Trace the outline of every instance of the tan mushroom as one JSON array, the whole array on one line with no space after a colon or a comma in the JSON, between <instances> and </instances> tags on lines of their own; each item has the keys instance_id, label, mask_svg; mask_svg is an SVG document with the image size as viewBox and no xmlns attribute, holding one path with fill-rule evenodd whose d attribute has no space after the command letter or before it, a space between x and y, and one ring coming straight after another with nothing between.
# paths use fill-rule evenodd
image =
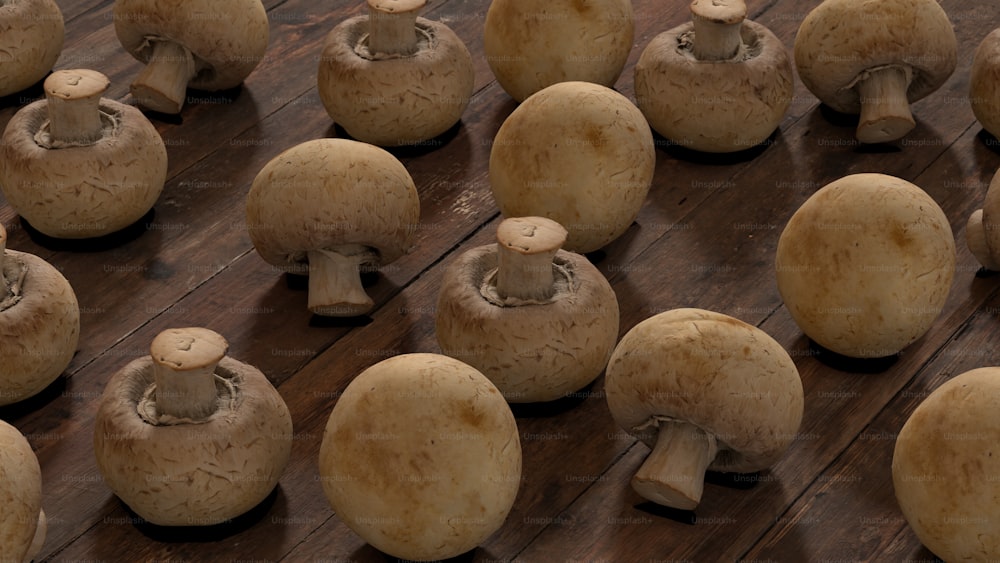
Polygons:
<instances>
[{"instance_id":1,"label":"tan mushroom","mask_svg":"<svg viewBox=\"0 0 1000 563\"><path fill-rule=\"evenodd\" d=\"M914 411L898 434L892 458L892 473L895 496L906 520L924 546L945 561L994 561L1000 558L1000 440L1000 367L987 367L971 370L955 377L934 390Z\"/></svg>"},{"instance_id":2,"label":"tan mushroom","mask_svg":"<svg viewBox=\"0 0 1000 563\"><path fill-rule=\"evenodd\" d=\"M47 528L45 514L41 507L42 491L42 480L41 471L37 458L28 441L16 428L0 419L0 508L0 561L18 563L30 561L38 554L44 542Z\"/></svg>"},{"instance_id":3,"label":"tan mushroom","mask_svg":"<svg viewBox=\"0 0 1000 563\"><path fill-rule=\"evenodd\" d=\"M633 489L642 497L659 504L691 511L701 502L705 470L740 473L758 472L777 462L797 434L803 413L803 390L798 372L787 352L774 339L760 329L723 314L697 309L676 309L656 315L637 324L621 339L608 364L605 387L608 405L616 422L653 449L632 480Z\"/></svg>"},{"instance_id":4,"label":"tan mushroom","mask_svg":"<svg viewBox=\"0 0 1000 563\"><path fill-rule=\"evenodd\" d=\"M967 245L974 256L987 270L996 271L1000 270L1000 173L996 173L993 177L987 191L982 208L975 211L969 218L966 228L966 239Z\"/></svg>"},{"instance_id":5,"label":"tan mushroom","mask_svg":"<svg viewBox=\"0 0 1000 563\"><path fill-rule=\"evenodd\" d=\"M0 96L6 96L21 91L35 84L47 74L56 62L61 52L64 40L64 20L57 3L53 0L6 0L0 3Z\"/></svg>"},{"instance_id":6,"label":"tan mushroom","mask_svg":"<svg viewBox=\"0 0 1000 563\"><path fill-rule=\"evenodd\" d=\"M880 174L853 174L837 180L818 190L795 212L779 238L776 259L777 287L789 312L804 333L820 345L836 353L855 358L891 357L923 335L931 326L945 304L955 272L955 242L947 216L925 191L902 179Z\"/></svg>"},{"instance_id":7,"label":"tan mushroom","mask_svg":"<svg viewBox=\"0 0 1000 563\"><path fill-rule=\"evenodd\" d=\"M613 87L623 69L632 48L634 32L634 14L630 0L544 0L492 0L487 11L483 32L484 48L487 62L501 87L518 102L546 87L559 82L582 81Z\"/></svg>"},{"instance_id":8,"label":"tan mushroom","mask_svg":"<svg viewBox=\"0 0 1000 563\"><path fill-rule=\"evenodd\" d=\"M111 377L101 398L95 422L94 445L98 468L110 489L137 514L152 524L167 526L199 526L221 524L244 513L263 501L273 490L288 461L292 443L292 421L285 402L263 374L255 368L226 356L228 344L221 335L204 328L182 328L163 331L151 342L150 355L134 360Z\"/></svg>"},{"instance_id":9,"label":"tan mushroom","mask_svg":"<svg viewBox=\"0 0 1000 563\"><path fill-rule=\"evenodd\" d=\"M937 0L825 0L803 19L795 39L794 56L800 78L809 90L826 105L840 112L860 115L856 136L863 143L889 142L904 137L915 125L909 105L937 90L954 71L957 60L957 44L952 24Z\"/></svg>"},{"instance_id":10,"label":"tan mushroom","mask_svg":"<svg viewBox=\"0 0 1000 563\"><path fill-rule=\"evenodd\" d=\"M746 19L746 4L741 0L696 0L691 4L692 20L656 36L644 50L635 67L635 87L638 106L656 131L673 142L694 150L717 153L741 151L764 142L778 126L792 100L793 78L790 61L783 43L767 27Z\"/></svg>"},{"instance_id":11,"label":"tan mushroom","mask_svg":"<svg viewBox=\"0 0 1000 563\"><path fill-rule=\"evenodd\" d=\"M34 255L6 249L7 236L4 227L0 224L0 406L14 403L33 396L43 390L63 373L73 358L78 343L80 328L80 316L78 303L72 287L60 272L44 260Z\"/></svg>"},{"instance_id":12,"label":"tan mushroom","mask_svg":"<svg viewBox=\"0 0 1000 563\"><path fill-rule=\"evenodd\" d=\"M252 72L264 57L269 40L269 24L264 6L260 0L186 0L167 2L156 0L116 0L113 13L116 36L127 52L147 66L131 85L132 97L143 107L163 113L179 113L184 104L188 87L210 91L216 91L236 87Z\"/></svg>"},{"instance_id":13,"label":"tan mushroom","mask_svg":"<svg viewBox=\"0 0 1000 563\"><path fill-rule=\"evenodd\" d=\"M320 478L326 496L338 517L352 530L377 549L397 558L422 561L454 557L473 549L501 527L513 505L521 481L521 449L515 418L498 389L473 367L443 355L420 353L396 356L369 367L348 385L330 414L319 453Z\"/></svg>"},{"instance_id":14,"label":"tan mushroom","mask_svg":"<svg viewBox=\"0 0 1000 563\"><path fill-rule=\"evenodd\" d=\"M330 316L356 316L369 312L374 304L362 286L359 272L392 262L410 251L412 236L419 221L419 199L413 180L403 165L387 151L371 145L346 139L319 139L300 144L280 154L263 167L254 180L247 197L247 219L250 236L257 251L265 261L289 272L309 274L309 308L314 314Z\"/></svg>"},{"instance_id":15,"label":"tan mushroom","mask_svg":"<svg viewBox=\"0 0 1000 563\"><path fill-rule=\"evenodd\" d=\"M569 231L565 250L583 253L597 250L622 235L637 216L651 185L656 159L652 134L642 113L624 96L604 86L585 82L563 82L544 88L527 99L511 113L497 132L490 153L489 176L493 195L502 213L508 217L542 216L557 221Z\"/></svg>"},{"instance_id":16,"label":"tan mushroom","mask_svg":"<svg viewBox=\"0 0 1000 563\"><path fill-rule=\"evenodd\" d=\"M167 172L167 152L161 138L150 122L134 107L101 97L108 85L108 79L101 73L90 70L61 70L49 75L44 84L46 98L23 107L8 123L0 143L0 187L12 207L39 232L52 237L70 239L91 238L116 232L136 222L151 209L162 190Z\"/></svg>"},{"instance_id":17,"label":"tan mushroom","mask_svg":"<svg viewBox=\"0 0 1000 563\"><path fill-rule=\"evenodd\" d=\"M348 19L334 28L325 40L318 71L318 89L321 100L331 118L355 139L381 146L413 145L423 143L444 133L458 122L469 103L474 87L474 72L470 53L460 38L445 24L417 17L427 0L368 0L369 14Z\"/></svg>"},{"instance_id":18,"label":"tan mushroom","mask_svg":"<svg viewBox=\"0 0 1000 563\"><path fill-rule=\"evenodd\" d=\"M971 69L969 98L974 115L984 129L995 137L1000 136L1000 27L989 33L981 42L975 52Z\"/></svg>"}]
</instances>

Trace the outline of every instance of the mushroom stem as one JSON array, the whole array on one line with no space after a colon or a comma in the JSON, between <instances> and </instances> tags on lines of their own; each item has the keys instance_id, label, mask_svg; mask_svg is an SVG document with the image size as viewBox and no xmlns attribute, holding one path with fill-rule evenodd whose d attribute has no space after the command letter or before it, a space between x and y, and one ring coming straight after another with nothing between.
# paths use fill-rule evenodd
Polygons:
<instances>
[{"instance_id":1,"label":"mushroom stem","mask_svg":"<svg viewBox=\"0 0 1000 563\"><path fill-rule=\"evenodd\" d=\"M414 54L418 49L418 35L416 29L416 19L420 10L424 7L426 0L368 0L369 14L369 26L368 49L374 55L399 55L404 56Z\"/></svg>"},{"instance_id":2,"label":"mushroom stem","mask_svg":"<svg viewBox=\"0 0 1000 563\"><path fill-rule=\"evenodd\" d=\"M312 250L308 252L309 282L308 309L317 315L342 317L362 315L370 311L375 304L364 290L360 275L360 267L364 264L374 262L375 256L369 248L359 245L350 245L331 249Z\"/></svg>"},{"instance_id":3,"label":"mushroom stem","mask_svg":"<svg viewBox=\"0 0 1000 563\"><path fill-rule=\"evenodd\" d=\"M43 547L47 532L47 518L43 509L40 509L35 533L32 541L25 556L25 561L34 561L36 557Z\"/></svg>"},{"instance_id":4,"label":"mushroom stem","mask_svg":"<svg viewBox=\"0 0 1000 563\"><path fill-rule=\"evenodd\" d=\"M163 331L151 343L151 353L156 389L155 393L156 407L159 414L182 419L200 420L206 418L216 411L218 395L214 373L218 363L225 357L229 343L220 335L205 328L182 328Z\"/></svg>"},{"instance_id":5,"label":"mushroom stem","mask_svg":"<svg viewBox=\"0 0 1000 563\"><path fill-rule=\"evenodd\" d=\"M861 113L857 131L858 141L865 143L879 143L893 141L902 137L916 126L912 116L906 92L912 79L912 72L909 66L890 65L867 70L856 83L861 105Z\"/></svg>"},{"instance_id":6,"label":"mushroom stem","mask_svg":"<svg viewBox=\"0 0 1000 563\"><path fill-rule=\"evenodd\" d=\"M739 53L743 43L741 33L742 25L747 13L745 2L741 0L694 0L691 5L691 10L694 33L692 53L696 59L706 61L719 61L732 59Z\"/></svg>"},{"instance_id":7,"label":"mushroom stem","mask_svg":"<svg viewBox=\"0 0 1000 563\"><path fill-rule=\"evenodd\" d=\"M71 145L76 146L92 144L101 138L103 133L103 125L99 106L102 94L108 89L109 81L106 76L96 71L83 69L84 70L63 70L52 73L43 84L47 105L49 120L48 128L53 146Z\"/></svg>"},{"instance_id":8,"label":"mushroom stem","mask_svg":"<svg viewBox=\"0 0 1000 563\"><path fill-rule=\"evenodd\" d=\"M670 421L660 425L655 447L631 481L633 489L641 496L658 504L685 510L693 510L698 504L702 495L705 471L718 452L716 439L695 425L680 421Z\"/></svg>"},{"instance_id":9,"label":"mushroom stem","mask_svg":"<svg viewBox=\"0 0 1000 563\"><path fill-rule=\"evenodd\" d=\"M164 113L179 113L184 102L188 83L197 75L197 66L190 51L182 45L169 40L155 40L153 44L153 51L145 68L132 84L130 90L137 103L149 109Z\"/></svg>"},{"instance_id":10,"label":"mushroom stem","mask_svg":"<svg viewBox=\"0 0 1000 563\"><path fill-rule=\"evenodd\" d=\"M553 259L567 239L568 231L558 222L542 217L525 217L505 219L497 229L498 264L496 281L497 293L503 300L511 297L522 300L545 300L551 298L554 293Z\"/></svg>"},{"instance_id":11,"label":"mushroom stem","mask_svg":"<svg viewBox=\"0 0 1000 563\"><path fill-rule=\"evenodd\" d=\"M1000 264L994 258L986 236L987 225L983 222L983 209L978 209L969 218L966 229L966 237L967 245L974 256L987 270L996 271L1000 271Z\"/></svg>"}]
</instances>

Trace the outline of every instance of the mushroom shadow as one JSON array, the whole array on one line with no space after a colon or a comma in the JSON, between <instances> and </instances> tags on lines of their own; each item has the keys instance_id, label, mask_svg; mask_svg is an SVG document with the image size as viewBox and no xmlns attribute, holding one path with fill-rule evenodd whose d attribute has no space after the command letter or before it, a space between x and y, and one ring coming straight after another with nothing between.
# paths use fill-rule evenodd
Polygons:
<instances>
[{"instance_id":1,"label":"mushroom shadow","mask_svg":"<svg viewBox=\"0 0 1000 563\"><path fill-rule=\"evenodd\" d=\"M711 471L706 471L704 482L710 484L738 490L748 490L754 488L759 482L767 480L761 476L761 472L745 473L739 473Z\"/></svg>"},{"instance_id":2,"label":"mushroom shadow","mask_svg":"<svg viewBox=\"0 0 1000 563\"><path fill-rule=\"evenodd\" d=\"M586 399L597 394L590 390L595 386L596 381L561 398L550 401L526 403L509 403L510 408L516 419L545 418L558 416L581 405Z\"/></svg>"},{"instance_id":3,"label":"mushroom shadow","mask_svg":"<svg viewBox=\"0 0 1000 563\"><path fill-rule=\"evenodd\" d=\"M981 279L988 279L997 277L1000 272L992 270L990 270L985 267L981 267L975 272L975 277Z\"/></svg>"},{"instance_id":4,"label":"mushroom shadow","mask_svg":"<svg viewBox=\"0 0 1000 563\"><path fill-rule=\"evenodd\" d=\"M673 158L700 165L732 165L752 161L763 153L767 148L776 143L781 136L780 126L766 139L757 144L740 151L725 153L714 153L698 151L684 146L664 137L653 131L654 139L654 145Z\"/></svg>"},{"instance_id":5,"label":"mushroom shadow","mask_svg":"<svg viewBox=\"0 0 1000 563\"><path fill-rule=\"evenodd\" d=\"M43 84L45 80L51 74L50 70L44 77L34 84L20 91L4 96L0 97L0 109L11 107L21 107L27 105L32 102L45 99Z\"/></svg>"},{"instance_id":6,"label":"mushroom shadow","mask_svg":"<svg viewBox=\"0 0 1000 563\"><path fill-rule=\"evenodd\" d=\"M367 543L366 543L352 553L349 561L384 561L394 563L408 563L412 560L395 557L381 551ZM434 560L440 563L470 563L475 560L488 561L498 561L487 552L482 554L482 557L475 557L482 551L486 551L478 547L467 552L451 558L446 559Z\"/></svg>"},{"instance_id":7,"label":"mushroom shadow","mask_svg":"<svg viewBox=\"0 0 1000 563\"><path fill-rule=\"evenodd\" d=\"M68 377L65 373L61 375L39 392L18 402L0 406L0 420L11 421L16 420L31 413L43 410L47 405L57 398L63 395L66 391Z\"/></svg>"},{"instance_id":8,"label":"mushroom shadow","mask_svg":"<svg viewBox=\"0 0 1000 563\"><path fill-rule=\"evenodd\" d=\"M155 208L151 208L145 215L132 224L118 231L97 237L74 239L67 239L52 237L40 232L31 225L24 217L20 217L20 222L31 240L35 243L49 250L75 252L100 252L110 250L124 245L133 241L148 231L155 217Z\"/></svg>"},{"instance_id":9,"label":"mushroom shadow","mask_svg":"<svg viewBox=\"0 0 1000 563\"><path fill-rule=\"evenodd\" d=\"M433 138L398 146L382 146L382 148L400 160L423 156L442 148L457 137L461 129L463 122L459 120L445 132ZM333 123L327 131L327 137L357 140L337 123Z\"/></svg>"},{"instance_id":10,"label":"mushroom shadow","mask_svg":"<svg viewBox=\"0 0 1000 563\"><path fill-rule=\"evenodd\" d=\"M981 129L976 136L983 145L996 154L1000 154L1000 140L985 129Z\"/></svg>"},{"instance_id":11,"label":"mushroom shadow","mask_svg":"<svg viewBox=\"0 0 1000 563\"><path fill-rule=\"evenodd\" d=\"M693 525L696 523L696 513L692 510L686 510L660 505L650 501L646 501L633 506L636 509L656 517L668 519L682 524Z\"/></svg>"},{"instance_id":12,"label":"mushroom shadow","mask_svg":"<svg viewBox=\"0 0 1000 563\"><path fill-rule=\"evenodd\" d=\"M899 360L900 353L880 357L868 358L856 358L843 355L830 350L809 339L809 350L816 359L825 365L839 371L854 373L872 374L885 372Z\"/></svg>"}]
</instances>

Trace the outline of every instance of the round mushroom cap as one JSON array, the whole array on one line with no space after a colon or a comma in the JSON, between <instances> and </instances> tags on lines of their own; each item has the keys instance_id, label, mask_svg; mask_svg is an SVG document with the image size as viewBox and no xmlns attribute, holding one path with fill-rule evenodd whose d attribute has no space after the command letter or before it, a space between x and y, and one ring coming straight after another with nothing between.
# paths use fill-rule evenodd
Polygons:
<instances>
[{"instance_id":1,"label":"round mushroom cap","mask_svg":"<svg viewBox=\"0 0 1000 563\"><path fill-rule=\"evenodd\" d=\"M400 161L383 149L361 142L343 139L318 139L305 142L283 152L266 164L254 179L247 197L247 220L250 237L258 252L265 261L291 272L302 273L307 251L333 248L343 245L363 245L377 251L380 265L389 263L410 251L412 235L419 221L419 198L412 178Z\"/></svg>"},{"instance_id":2,"label":"round mushroom cap","mask_svg":"<svg viewBox=\"0 0 1000 563\"><path fill-rule=\"evenodd\" d=\"M198 73L188 84L192 88L213 91L236 87L250 74L263 58L267 48L269 36L269 24L264 6L259 0L147 0L115 0L113 13L116 35L126 51L144 64L148 63L156 41L172 41L187 48L193 55Z\"/></svg>"},{"instance_id":3,"label":"round mushroom cap","mask_svg":"<svg viewBox=\"0 0 1000 563\"><path fill-rule=\"evenodd\" d=\"M608 364L605 383L606 397L611 414L618 424L651 447L655 445L659 423L673 421L687 422L716 437L720 452L707 468L717 471L744 473L758 471L770 466L780 458L799 430L803 413L803 390L798 372L788 353L764 331L727 315L699 309L684 308L663 312L640 322L621 339Z\"/></svg>"},{"instance_id":4,"label":"round mushroom cap","mask_svg":"<svg viewBox=\"0 0 1000 563\"><path fill-rule=\"evenodd\" d=\"M969 97L972 109L975 116L985 130L996 137L1000 134L1000 29L996 29L987 35L978 46L974 55L970 77L970 90Z\"/></svg>"},{"instance_id":5,"label":"round mushroom cap","mask_svg":"<svg viewBox=\"0 0 1000 563\"><path fill-rule=\"evenodd\" d=\"M64 20L57 3L53 0L8 0L0 3L0 96L6 96L25 89L41 80L53 67L61 53L64 40Z\"/></svg>"},{"instance_id":6,"label":"round mushroom cap","mask_svg":"<svg viewBox=\"0 0 1000 563\"><path fill-rule=\"evenodd\" d=\"M1000 559L1000 452L1000 367L987 367L968 371L951 379L932 392L914 411L898 434L892 458L892 475L896 498L905 518L923 545L944 561L987 561Z\"/></svg>"},{"instance_id":7,"label":"round mushroom cap","mask_svg":"<svg viewBox=\"0 0 1000 563\"><path fill-rule=\"evenodd\" d=\"M516 422L500 391L473 367L443 355L421 353L396 356L369 367L348 385L331 412L320 449L319 464L322 487L336 514L345 524L374 547L390 555L411 560L447 559L473 549L501 527L513 504L521 479L521 450Z\"/></svg>"},{"instance_id":8,"label":"round mushroom cap","mask_svg":"<svg viewBox=\"0 0 1000 563\"><path fill-rule=\"evenodd\" d=\"M955 273L956 251L950 223L938 204L922 189L902 179L880 174L853 174L837 180L817 191L795 212L779 238L776 256L777 287L790 313L803 332L820 345L836 353L855 358L874 358L894 355L924 334L942 311Z\"/></svg>"},{"instance_id":9,"label":"round mushroom cap","mask_svg":"<svg viewBox=\"0 0 1000 563\"><path fill-rule=\"evenodd\" d=\"M966 242L976 259L986 268L994 271L1000 268L1000 173L996 173L993 177L988 188L982 207L971 215L966 227Z\"/></svg>"},{"instance_id":10,"label":"round mushroom cap","mask_svg":"<svg viewBox=\"0 0 1000 563\"><path fill-rule=\"evenodd\" d=\"M17 429L0 419L0 504L3 508L0 512L0 561L22 562L26 560L37 532L41 508L42 483L40 467L36 456L29 443Z\"/></svg>"},{"instance_id":11,"label":"round mushroom cap","mask_svg":"<svg viewBox=\"0 0 1000 563\"><path fill-rule=\"evenodd\" d=\"M825 104L840 112L855 114L860 112L859 92L853 86L868 70L895 65L909 66L912 71L912 80L907 91L907 98L911 103L924 97L940 87L954 71L957 61L957 43L951 22L936 0L882 0L875 2L864 0L824 0L803 19L795 39L794 56L799 76L808 89Z\"/></svg>"},{"instance_id":12,"label":"round mushroom cap","mask_svg":"<svg viewBox=\"0 0 1000 563\"><path fill-rule=\"evenodd\" d=\"M564 82L547 87L532 95L513 111L497 132L490 154L489 175L493 195L502 213L508 217L542 216L557 221L570 232L563 247L569 251L584 253L599 249L622 235L635 219L649 191L655 167L655 148L649 125L639 109L621 94L601 85L584 82Z\"/></svg>"}]
</instances>

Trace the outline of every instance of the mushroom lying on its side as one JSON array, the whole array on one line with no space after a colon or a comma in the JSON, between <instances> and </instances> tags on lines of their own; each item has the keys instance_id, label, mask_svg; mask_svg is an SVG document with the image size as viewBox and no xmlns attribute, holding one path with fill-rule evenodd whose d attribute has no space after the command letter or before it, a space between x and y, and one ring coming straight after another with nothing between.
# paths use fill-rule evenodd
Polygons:
<instances>
[{"instance_id":1,"label":"mushroom lying on its side","mask_svg":"<svg viewBox=\"0 0 1000 563\"><path fill-rule=\"evenodd\" d=\"M60 56L64 40L64 20L56 0L5 0L0 3L0 98L28 88L43 78L52 68Z\"/></svg>"},{"instance_id":2,"label":"mushroom lying on its side","mask_svg":"<svg viewBox=\"0 0 1000 563\"><path fill-rule=\"evenodd\" d=\"M29 443L17 429L0 419L0 561L18 563L31 561L43 545L47 529L45 514L41 507L42 489L41 472L37 458Z\"/></svg>"},{"instance_id":3,"label":"mushroom lying on its side","mask_svg":"<svg viewBox=\"0 0 1000 563\"><path fill-rule=\"evenodd\" d=\"M1000 270L1000 172L997 172L993 177L986 193L982 208L975 211L969 218L966 228L966 239L967 245L974 256L986 270L996 271Z\"/></svg>"}]
</instances>

